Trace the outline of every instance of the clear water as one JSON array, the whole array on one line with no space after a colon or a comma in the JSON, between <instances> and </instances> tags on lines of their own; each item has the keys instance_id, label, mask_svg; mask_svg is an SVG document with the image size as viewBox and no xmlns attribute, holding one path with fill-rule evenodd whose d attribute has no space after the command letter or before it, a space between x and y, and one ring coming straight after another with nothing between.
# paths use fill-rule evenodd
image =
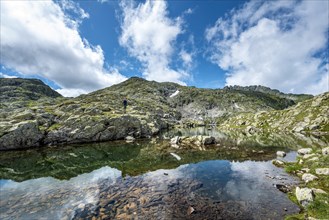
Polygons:
<instances>
[{"instance_id":1,"label":"clear water","mask_svg":"<svg viewBox=\"0 0 329 220\"><path fill-rule=\"evenodd\" d=\"M275 144L271 143L267 145L248 139L239 140L227 134L220 134L220 145L211 147L204 151L193 150L189 152L171 149L166 140L139 141L134 143L116 142L35 149L24 151L1 152L0 159L0 219L94 219L171 219L283 219L285 215L299 212L299 207L290 201L287 195L276 189L275 184L295 185L298 180L286 174L283 170L272 165L270 160L276 157L275 152L280 149L290 153L284 159L289 161L294 160L296 155L295 148L311 143L317 145L328 144L326 139L310 137L280 137ZM175 159L169 152L174 152L182 157L181 162ZM197 132L190 129L190 133ZM165 134L169 137L174 134Z\"/></svg>"}]
</instances>

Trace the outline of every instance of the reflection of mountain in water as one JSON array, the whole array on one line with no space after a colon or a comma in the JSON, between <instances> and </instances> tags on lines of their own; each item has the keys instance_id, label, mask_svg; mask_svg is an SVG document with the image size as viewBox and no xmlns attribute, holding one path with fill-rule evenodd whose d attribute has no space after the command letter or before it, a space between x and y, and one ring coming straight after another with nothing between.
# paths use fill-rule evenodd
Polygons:
<instances>
[{"instance_id":1,"label":"reflection of mountain in water","mask_svg":"<svg viewBox=\"0 0 329 220\"><path fill-rule=\"evenodd\" d=\"M1 186L2 198L6 198L0 202L1 219L29 219L52 218L61 219L66 216L70 219L88 218L106 216L110 219L117 219L121 217L151 219L179 219L186 218L197 219L204 218L213 219L217 218L234 219L248 218L255 219L282 219L285 214L298 212L299 208L287 199L286 195L275 189L272 184L281 183L290 184L295 181L289 176L283 176L282 170L272 166L270 162L233 162L217 160L193 164L183 165L171 170L159 170L139 176L122 178L119 170L108 167L104 167L87 174L80 175L67 181L61 181L51 178L44 178L29 180L19 183L8 181L3 182ZM191 216L187 216L187 209L191 206L197 211ZM267 176L281 176L281 180L269 178Z\"/></svg>"},{"instance_id":2,"label":"reflection of mountain in water","mask_svg":"<svg viewBox=\"0 0 329 220\"><path fill-rule=\"evenodd\" d=\"M172 130L164 134L165 137L183 136L202 135L208 135L213 136L217 138L217 140L223 140L227 139L232 141L239 145L254 145L280 147L288 147L292 149L297 149L310 146L319 147L324 147L329 145L329 136L317 136L309 134L295 133L258 133L250 134L247 132L241 132L240 130L235 132L232 131L228 132L223 132L215 128L201 127L195 128L188 128L182 129Z\"/></svg>"},{"instance_id":3,"label":"reflection of mountain in water","mask_svg":"<svg viewBox=\"0 0 329 220\"><path fill-rule=\"evenodd\" d=\"M240 161L253 160L260 161L274 159L276 156L275 151L282 150L288 151L302 147L319 146L325 146L329 145L327 139L298 135L292 136L275 134L259 135L246 135L239 133L224 134L216 130L209 130L205 128L197 128L199 129L181 130L179 131L181 135L199 135L210 134L216 137L218 144L216 145L207 147L205 151L201 151L197 149L183 150L185 149L175 149L170 146L168 139L158 139L138 141L134 143L127 143L122 141L114 142L78 145L62 146L61 148L47 147L39 149L31 149L27 151L20 151L2 152L0 155L0 179L13 179L19 181L35 178L51 176L60 179L68 179L83 173L87 173L105 166L109 166L118 169L125 175L136 176L151 170L164 169L171 169L183 164L194 163L202 161L219 159L226 160L236 160ZM173 151L183 159L178 161L169 154ZM173 131L163 135L168 138L176 136L177 132Z\"/></svg>"}]
</instances>

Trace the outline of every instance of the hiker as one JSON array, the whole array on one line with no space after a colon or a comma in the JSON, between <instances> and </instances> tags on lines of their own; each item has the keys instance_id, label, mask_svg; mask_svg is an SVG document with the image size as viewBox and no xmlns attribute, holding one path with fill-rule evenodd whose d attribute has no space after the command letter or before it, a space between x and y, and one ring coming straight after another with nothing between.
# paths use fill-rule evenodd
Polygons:
<instances>
[{"instance_id":1,"label":"hiker","mask_svg":"<svg viewBox=\"0 0 329 220\"><path fill-rule=\"evenodd\" d=\"M126 113L127 104L128 104L127 100L128 99L124 98L123 103L124 109L124 113Z\"/></svg>"}]
</instances>

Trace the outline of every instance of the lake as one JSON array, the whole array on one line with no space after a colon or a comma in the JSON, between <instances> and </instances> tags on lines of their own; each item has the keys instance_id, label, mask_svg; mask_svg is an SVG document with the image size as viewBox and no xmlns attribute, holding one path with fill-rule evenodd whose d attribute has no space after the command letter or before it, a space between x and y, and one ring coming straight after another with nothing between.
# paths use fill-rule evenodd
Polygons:
<instances>
[{"instance_id":1,"label":"lake","mask_svg":"<svg viewBox=\"0 0 329 220\"><path fill-rule=\"evenodd\" d=\"M286 161L294 161L296 156L296 149L308 146L328 146L328 138L299 135L265 134L261 136L242 134L225 134L214 129L199 128L184 130L175 130L165 133L159 137L148 140L138 140L132 143L117 141L101 143L46 147L21 151L10 151L0 152L0 219L145 219L282 219L287 215L299 212L299 207L288 199L288 195L275 188L277 184L292 186L298 184L298 178L288 175L283 170L272 165L271 160L276 158L276 151L281 150L287 152ZM217 138L217 145L210 146L203 150L184 150L171 148L169 142L171 137L178 135L208 135L209 133ZM182 160L178 160L169 153L174 153L180 156Z\"/></svg>"}]
</instances>

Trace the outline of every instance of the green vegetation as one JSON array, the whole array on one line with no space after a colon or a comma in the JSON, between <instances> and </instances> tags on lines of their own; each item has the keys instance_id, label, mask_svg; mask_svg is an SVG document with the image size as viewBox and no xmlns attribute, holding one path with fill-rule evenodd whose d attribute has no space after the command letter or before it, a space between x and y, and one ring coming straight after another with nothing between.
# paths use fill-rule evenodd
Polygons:
<instances>
[{"instance_id":1,"label":"green vegetation","mask_svg":"<svg viewBox=\"0 0 329 220\"><path fill-rule=\"evenodd\" d=\"M326 193L319 193L315 191L314 196L314 201L309 204L308 206L304 207L300 206L302 210L301 214L290 216L285 219L305 219L304 216L311 217L318 219L324 219L328 218L329 214L329 176L323 175L319 175L315 173L316 168L329 168L329 157L326 155L322 155L319 148L314 157L310 157L306 159L299 158L296 162L288 163L284 165L286 171L292 174L297 175L301 177L304 172L301 171L309 168L309 173L310 173L318 177L316 180L311 181L307 183L303 182L300 185L300 187L306 187L312 189L317 189L322 190ZM295 191L292 192L287 195L294 203L299 204L296 198ZM313 159L311 159L315 157L319 158L313 161Z\"/></svg>"}]
</instances>

